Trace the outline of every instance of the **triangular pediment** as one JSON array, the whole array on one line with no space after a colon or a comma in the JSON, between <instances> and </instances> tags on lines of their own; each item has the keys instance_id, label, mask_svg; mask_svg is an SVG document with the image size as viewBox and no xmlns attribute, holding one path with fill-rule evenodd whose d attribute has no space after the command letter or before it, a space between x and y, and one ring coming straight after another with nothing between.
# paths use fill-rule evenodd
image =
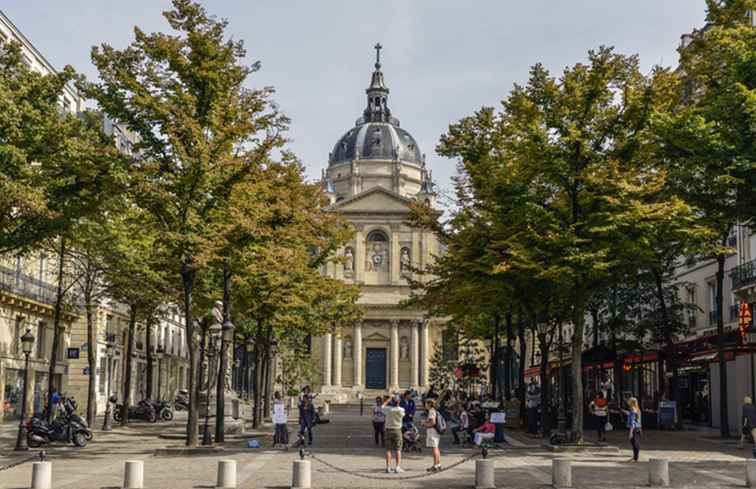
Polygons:
<instances>
[{"instance_id":1,"label":"triangular pediment","mask_svg":"<svg viewBox=\"0 0 756 489\"><path fill-rule=\"evenodd\" d=\"M364 340L369 341L387 341L390 339L386 336L385 336L380 333L376 332L375 332L364 338Z\"/></svg>"},{"instance_id":2,"label":"triangular pediment","mask_svg":"<svg viewBox=\"0 0 756 489\"><path fill-rule=\"evenodd\" d=\"M351 198L335 203L334 208L343 212L409 212L409 205L412 200L397 194L381 187L374 187Z\"/></svg>"}]
</instances>

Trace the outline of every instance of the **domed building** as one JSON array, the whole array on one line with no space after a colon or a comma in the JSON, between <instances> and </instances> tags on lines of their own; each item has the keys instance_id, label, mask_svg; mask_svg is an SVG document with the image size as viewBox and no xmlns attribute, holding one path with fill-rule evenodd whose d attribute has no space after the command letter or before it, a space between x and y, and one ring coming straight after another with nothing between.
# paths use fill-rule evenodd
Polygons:
<instances>
[{"instance_id":1,"label":"domed building","mask_svg":"<svg viewBox=\"0 0 756 489\"><path fill-rule=\"evenodd\" d=\"M435 197L431 176L425 164L425 158L413 136L402 127L389 108L389 90L385 83L380 61L380 43L376 47L376 63L366 95L366 106L361 117L335 144L329 156L328 167L323 172L322 183L334 207L352 223L356 232L353 240L340 251L346 257L345 264L328 264L326 274L361 286L360 302L366 310L361 323L334 331L313 342L313 353L322 363L320 393L333 402L354 402L359 392L369 396L410 387L422 390L428 388L429 362L437 342L441 339L439 323L425 317L424 311L400 307L400 302L411 295L407 279L413 277L412 269L423 269L438 252L439 245L435 235L429 231L408 226L409 206L414 199L434 205Z\"/></svg>"}]
</instances>

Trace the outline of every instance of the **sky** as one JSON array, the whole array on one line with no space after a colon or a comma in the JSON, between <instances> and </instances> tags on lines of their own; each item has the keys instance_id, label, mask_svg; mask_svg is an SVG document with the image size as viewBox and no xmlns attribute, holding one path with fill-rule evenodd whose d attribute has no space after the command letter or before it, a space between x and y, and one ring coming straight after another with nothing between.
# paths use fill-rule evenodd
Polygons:
<instances>
[{"instance_id":1,"label":"sky","mask_svg":"<svg viewBox=\"0 0 756 489\"><path fill-rule=\"evenodd\" d=\"M704 24L705 0L381 0L200 0L211 14L229 20L228 35L244 40L249 63L260 61L263 68L248 80L249 87L274 86L274 100L291 119L290 147L305 164L309 178L318 178L337 139L353 126L365 107L365 92L374 64L374 43L382 43L382 70L390 91L389 106L404 128L415 136L441 193L448 193L456 163L437 155L434 148L450 124L484 106L497 106L516 83L525 83L530 65L540 62L556 75L566 67L585 60L587 51L602 45L614 46L621 54L638 54L645 72L657 64L674 67L678 58L676 51L681 35ZM56 68L69 64L92 80L98 76L89 58L91 46L106 43L121 49L133 39L133 26L149 32L170 29L160 13L170 7L170 0L0 0L0 8Z\"/></svg>"}]
</instances>

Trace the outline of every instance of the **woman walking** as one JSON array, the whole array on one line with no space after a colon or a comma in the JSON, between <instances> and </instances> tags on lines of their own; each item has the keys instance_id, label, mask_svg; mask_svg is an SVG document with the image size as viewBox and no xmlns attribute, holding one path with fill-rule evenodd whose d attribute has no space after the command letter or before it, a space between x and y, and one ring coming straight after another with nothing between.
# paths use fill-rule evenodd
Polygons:
<instances>
[{"instance_id":1,"label":"woman walking","mask_svg":"<svg viewBox=\"0 0 756 489\"><path fill-rule=\"evenodd\" d=\"M625 411L627 418L627 427L629 431L629 438L633 452L633 457L629 462L638 462L640 447L640 440L642 428L641 421L641 411L636 398L631 397L626 401L630 411Z\"/></svg>"},{"instance_id":2,"label":"woman walking","mask_svg":"<svg viewBox=\"0 0 756 489\"><path fill-rule=\"evenodd\" d=\"M374 433L375 445L378 446L380 441L380 446L385 447L385 415L383 411L383 400L379 395L375 399L375 406L373 407L372 418Z\"/></svg>"}]
</instances>

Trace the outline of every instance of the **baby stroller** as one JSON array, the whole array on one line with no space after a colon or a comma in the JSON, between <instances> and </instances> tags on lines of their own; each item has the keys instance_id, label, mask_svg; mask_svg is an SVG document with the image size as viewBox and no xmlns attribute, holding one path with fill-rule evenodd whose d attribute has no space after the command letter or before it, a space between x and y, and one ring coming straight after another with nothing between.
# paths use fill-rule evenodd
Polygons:
<instances>
[{"instance_id":1,"label":"baby stroller","mask_svg":"<svg viewBox=\"0 0 756 489\"><path fill-rule=\"evenodd\" d=\"M419 431L412 421L405 421L402 425L402 436L403 440L402 449L403 452L421 452L420 439L420 435Z\"/></svg>"}]
</instances>

